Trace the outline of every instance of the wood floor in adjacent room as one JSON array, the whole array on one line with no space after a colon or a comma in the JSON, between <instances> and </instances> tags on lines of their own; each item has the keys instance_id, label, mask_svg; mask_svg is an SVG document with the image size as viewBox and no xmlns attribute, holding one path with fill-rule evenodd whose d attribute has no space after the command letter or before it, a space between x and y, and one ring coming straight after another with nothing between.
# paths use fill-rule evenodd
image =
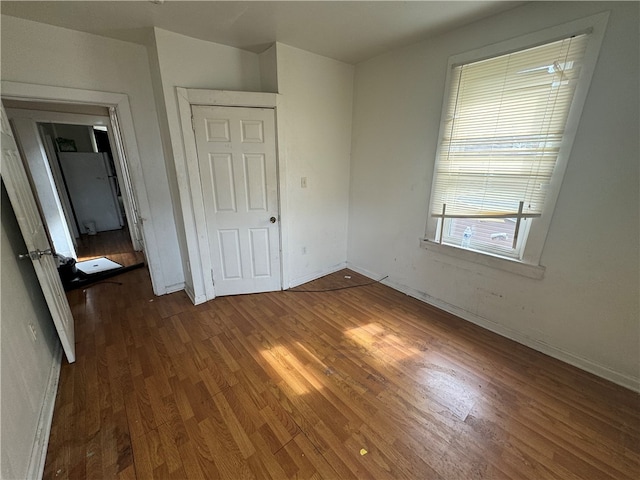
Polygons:
<instances>
[{"instance_id":1,"label":"wood floor in adjacent room","mask_svg":"<svg viewBox=\"0 0 640 480\"><path fill-rule=\"evenodd\" d=\"M68 294L76 322L77 363L62 365L44 477L48 479L64 478L289 479L409 478L414 479L637 479L640 475L640 396L479 328L379 284L322 293L281 292L220 298L194 307L183 292L154 298L146 269L139 269ZM315 290L360 284L369 280L352 272L343 271L299 288Z\"/></svg>"},{"instance_id":2,"label":"wood floor in adjacent room","mask_svg":"<svg viewBox=\"0 0 640 480\"><path fill-rule=\"evenodd\" d=\"M85 261L101 257L105 257L125 267L144 262L145 261L144 254L134 250L128 227L117 230L99 232L94 235L89 235L83 234L77 240L77 252L78 261Z\"/></svg>"}]
</instances>

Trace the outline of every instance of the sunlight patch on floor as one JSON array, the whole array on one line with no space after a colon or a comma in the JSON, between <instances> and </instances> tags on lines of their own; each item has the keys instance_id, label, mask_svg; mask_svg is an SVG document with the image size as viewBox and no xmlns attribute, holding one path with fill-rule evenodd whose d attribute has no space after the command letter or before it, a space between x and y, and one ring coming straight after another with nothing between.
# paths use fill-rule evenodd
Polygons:
<instances>
[{"instance_id":1,"label":"sunlight patch on floor","mask_svg":"<svg viewBox=\"0 0 640 480\"><path fill-rule=\"evenodd\" d=\"M346 336L368 350L373 352L383 360L393 362L399 362L420 353L420 351L409 343L396 335L388 332L380 325L376 323L369 323L369 324L349 329L344 332Z\"/></svg>"},{"instance_id":2,"label":"sunlight patch on floor","mask_svg":"<svg viewBox=\"0 0 640 480\"><path fill-rule=\"evenodd\" d=\"M291 388L296 394L301 395L309 393L309 389L303 380L303 377L315 390L319 390L324 387L316 381L311 373L287 348L281 345L276 345L270 349L260 350L260 354L277 373Z\"/></svg>"}]
</instances>

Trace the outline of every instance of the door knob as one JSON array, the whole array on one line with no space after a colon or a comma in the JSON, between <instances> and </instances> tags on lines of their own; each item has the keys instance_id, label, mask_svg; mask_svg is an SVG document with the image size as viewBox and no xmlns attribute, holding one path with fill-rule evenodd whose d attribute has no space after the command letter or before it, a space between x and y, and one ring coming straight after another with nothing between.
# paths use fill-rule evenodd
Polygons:
<instances>
[{"instance_id":1,"label":"door knob","mask_svg":"<svg viewBox=\"0 0 640 480\"><path fill-rule=\"evenodd\" d=\"M272 224L277 222L275 221L277 220L275 216L271 216L269 221L271 221L269 222L272 223Z\"/></svg>"},{"instance_id":2,"label":"door knob","mask_svg":"<svg viewBox=\"0 0 640 480\"><path fill-rule=\"evenodd\" d=\"M19 253L18 258L22 260L23 259L39 260L43 255L54 255L52 248L50 248L43 251L42 251L38 249L30 252L26 254L20 254Z\"/></svg>"}]
</instances>

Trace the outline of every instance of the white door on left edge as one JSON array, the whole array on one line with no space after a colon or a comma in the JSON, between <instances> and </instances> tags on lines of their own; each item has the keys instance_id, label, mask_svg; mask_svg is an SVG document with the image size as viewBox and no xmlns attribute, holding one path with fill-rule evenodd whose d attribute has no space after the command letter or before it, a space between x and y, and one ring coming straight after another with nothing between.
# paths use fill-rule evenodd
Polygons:
<instances>
[{"instance_id":1,"label":"white door on left edge","mask_svg":"<svg viewBox=\"0 0 640 480\"><path fill-rule=\"evenodd\" d=\"M216 296L274 291L281 289L280 244L274 110L273 109L205 106L193 106L192 110L209 245L213 268L213 277Z\"/></svg>"},{"instance_id":2,"label":"white door on left edge","mask_svg":"<svg viewBox=\"0 0 640 480\"><path fill-rule=\"evenodd\" d=\"M28 252L24 252L23 261L31 261L43 293L69 364L75 362L74 320L59 276L53 250L48 238L35 198L7 118L4 107L0 105L1 176L4 183L22 235Z\"/></svg>"}]
</instances>

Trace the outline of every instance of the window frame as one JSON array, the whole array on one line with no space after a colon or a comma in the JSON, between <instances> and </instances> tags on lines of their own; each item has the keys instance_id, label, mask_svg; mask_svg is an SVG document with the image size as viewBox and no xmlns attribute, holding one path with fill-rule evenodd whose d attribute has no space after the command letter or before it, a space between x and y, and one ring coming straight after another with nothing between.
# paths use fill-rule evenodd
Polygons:
<instances>
[{"instance_id":1,"label":"window frame","mask_svg":"<svg viewBox=\"0 0 640 480\"><path fill-rule=\"evenodd\" d=\"M488 46L451 56L448 61L445 88L443 96L437 148L434 162L430 197L428 206L425 236L421 241L421 247L466 260L512 271L536 278L541 277L536 268L532 270L530 266L539 266L545 242L578 127L580 119L600 50L609 15L609 11L569 22ZM498 255L490 252L467 249L449 244L440 244L439 237L441 223L439 218L431 215L431 208L437 168L440 155L448 104L451 91L453 68L458 65L474 62L507 54L541 45L582 33L589 33L590 37L587 43L581 75L576 88L567 120L563 138L541 216L532 221L519 258ZM516 264L522 264L524 268L519 268Z\"/></svg>"}]
</instances>

